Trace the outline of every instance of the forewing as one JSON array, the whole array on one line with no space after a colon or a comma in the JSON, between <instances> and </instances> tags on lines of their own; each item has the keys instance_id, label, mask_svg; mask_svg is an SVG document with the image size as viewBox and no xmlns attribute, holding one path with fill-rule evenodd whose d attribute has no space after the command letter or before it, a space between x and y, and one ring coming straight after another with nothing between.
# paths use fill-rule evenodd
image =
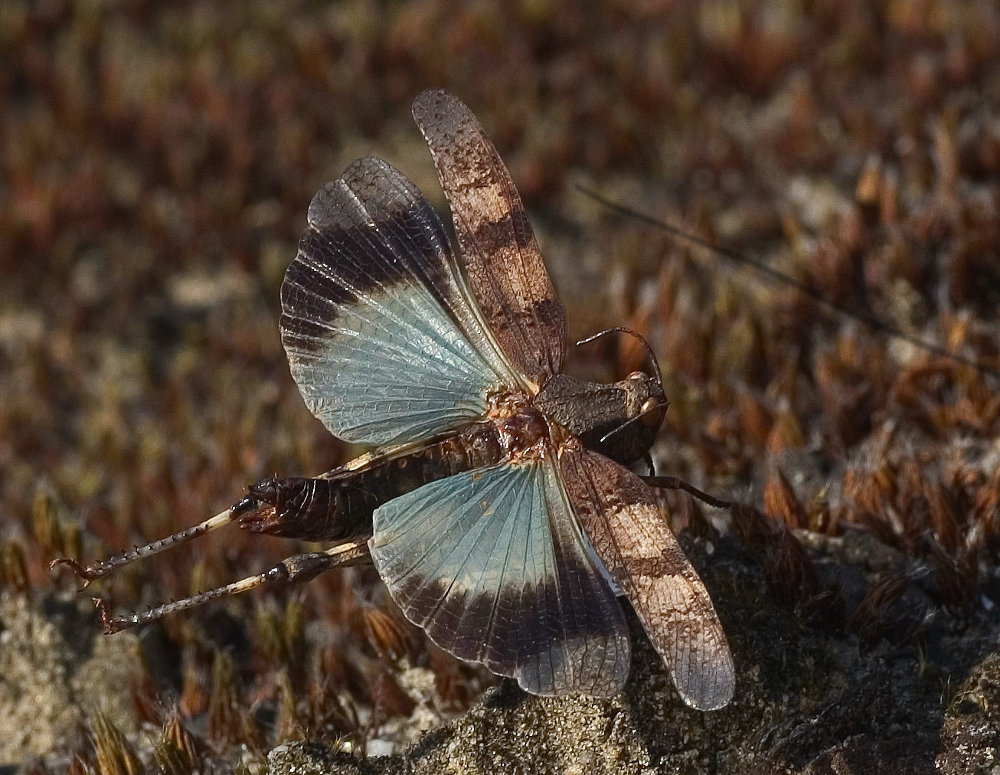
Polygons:
<instances>
[{"instance_id":1,"label":"forewing","mask_svg":"<svg viewBox=\"0 0 1000 775\"><path fill-rule=\"evenodd\" d=\"M578 448L561 454L560 465L571 504L596 554L629 599L650 638L670 670L676 686L686 704L700 710L718 709L728 704L735 690L735 673L729 646L707 591L663 519L651 490L637 476L597 453Z\"/></svg>"},{"instance_id":2,"label":"forewing","mask_svg":"<svg viewBox=\"0 0 1000 775\"><path fill-rule=\"evenodd\" d=\"M576 524L553 462L545 460L521 464L504 464L435 481L380 507L375 511L371 555L395 602L410 620L422 627L438 645L461 659L479 662L497 674L515 678L521 687L534 694L555 695L577 692L606 697L619 692L628 674L630 649L626 624L617 599L591 557Z\"/></svg>"},{"instance_id":3,"label":"forewing","mask_svg":"<svg viewBox=\"0 0 1000 775\"><path fill-rule=\"evenodd\" d=\"M483 416L488 389L514 382L514 374L490 340L467 295L441 221L418 189L402 174L381 159L367 158L354 162L339 179L326 185L313 199L308 212L309 226L282 283L280 328L291 371L308 407L332 433L350 442L372 445L398 444L426 439Z\"/></svg>"},{"instance_id":4,"label":"forewing","mask_svg":"<svg viewBox=\"0 0 1000 775\"><path fill-rule=\"evenodd\" d=\"M473 114L458 98L443 90L428 90L419 95L413 105L413 116L430 146L443 188L450 202L455 229L460 245L470 286L499 345L511 362L538 385L561 370L565 348L566 325L565 311L557 299L524 208L511 177L494 146Z\"/></svg>"}]
</instances>

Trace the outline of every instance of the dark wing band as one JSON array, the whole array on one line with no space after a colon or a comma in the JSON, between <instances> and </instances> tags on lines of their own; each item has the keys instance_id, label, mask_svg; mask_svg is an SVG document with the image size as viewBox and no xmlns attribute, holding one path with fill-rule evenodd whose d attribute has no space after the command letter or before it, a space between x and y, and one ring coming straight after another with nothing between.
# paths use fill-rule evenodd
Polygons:
<instances>
[{"instance_id":1,"label":"dark wing band","mask_svg":"<svg viewBox=\"0 0 1000 775\"><path fill-rule=\"evenodd\" d=\"M435 481L378 508L374 515L374 534L369 544L373 561L396 603L410 620L424 628L434 642L461 659L478 662L498 674L515 678L524 690L545 696L576 692L606 697L620 692L629 670L630 647L626 623L617 599L592 558L575 522L552 459L516 465L504 464Z\"/></svg>"},{"instance_id":2,"label":"dark wing band","mask_svg":"<svg viewBox=\"0 0 1000 775\"><path fill-rule=\"evenodd\" d=\"M328 184L315 196L308 211L309 226L282 283L280 330L292 373L308 407L332 433L350 442L372 445L402 444L427 439L482 417L487 407L486 392L519 379L484 329L472 299L467 296L442 223L422 194L404 175L379 158L363 158L352 164L340 179Z\"/></svg>"}]
</instances>

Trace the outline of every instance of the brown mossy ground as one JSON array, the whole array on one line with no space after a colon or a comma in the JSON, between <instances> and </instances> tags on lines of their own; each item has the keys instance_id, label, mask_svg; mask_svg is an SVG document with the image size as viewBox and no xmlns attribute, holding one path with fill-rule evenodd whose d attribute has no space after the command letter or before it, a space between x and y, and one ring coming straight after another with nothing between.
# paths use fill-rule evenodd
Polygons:
<instances>
[{"instance_id":1,"label":"brown mossy ground","mask_svg":"<svg viewBox=\"0 0 1000 775\"><path fill-rule=\"evenodd\" d=\"M1000 380L821 309L796 291L601 208L575 191L574 182L750 254L861 314L871 314L996 370L1000 367L1000 12L990 3L938 0L834 3L608 3L584 12L573 2L370 4L16 2L0 2L0 660L0 762L35 772L129 772L141 767L263 770L274 745L309 739L313 751L387 751L438 727L406 753L416 770L734 772L987 772L1000 755L997 552L1000 529ZM610 702L531 700L502 687L477 704L490 677L437 653L394 612L370 569L330 573L294 594L256 594L105 640L71 577L49 575L48 560L64 554L91 559L196 522L237 500L246 485L271 474L319 473L351 456L306 411L289 376L277 334L278 290L314 192L360 154L385 156L443 207L429 156L407 113L410 100L427 86L445 86L470 104L495 140L529 208L574 337L624 323L648 335L661 360L671 407L655 456L659 468L755 508L711 514L672 496L665 500L710 588L732 643L740 677L734 705L711 715L684 710L636 632L636 669L625 695ZM122 608L141 607L257 571L297 548L232 532L123 571L94 589ZM608 342L572 351L570 370L608 380L642 364L636 347ZM402 760L348 759L354 769L405 768ZM286 745L270 759L276 772L305 751Z\"/></svg>"}]
</instances>

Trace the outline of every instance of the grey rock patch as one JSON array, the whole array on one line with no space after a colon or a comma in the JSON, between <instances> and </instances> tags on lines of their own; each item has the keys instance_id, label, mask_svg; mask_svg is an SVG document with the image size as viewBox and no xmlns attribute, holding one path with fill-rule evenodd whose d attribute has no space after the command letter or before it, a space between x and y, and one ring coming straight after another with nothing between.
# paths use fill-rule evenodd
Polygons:
<instances>
[{"instance_id":1,"label":"grey rock patch","mask_svg":"<svg viewBox=\"0 0 1000 775\"><path fill-rule=\"evenodd\" d=\"M127 693L120 690L137 664L134 636L105 638L97 634L92 611L85 600L46 597L40 605L23 594L5 591L0 594L0 709L0 762L19 763L31 756L40 756L64 748L68 739L90 715L103 714L127 736L135 736L137 728Z\"/></svg>"}]
</instances>

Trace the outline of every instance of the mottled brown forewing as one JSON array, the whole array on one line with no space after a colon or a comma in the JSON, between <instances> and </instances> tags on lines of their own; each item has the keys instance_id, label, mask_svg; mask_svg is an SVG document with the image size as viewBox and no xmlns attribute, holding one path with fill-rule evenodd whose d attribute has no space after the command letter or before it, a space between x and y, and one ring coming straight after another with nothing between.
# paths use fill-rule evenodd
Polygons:
<instances>
[{"instance_id":1,"label":"mottled brown forewing","mask_svg":"<svg viewBox=\"0 0 1000 775\"><path fill-rule=\"evenodd\" d=\"M430 148L445 192L450 202L455 229L463 255L468 281L484 316L505 356L537 385L561 370L565 348L565 311L555 295L524 207L509 173L477 119L458 98L442 90L426 90L413 103L413 115Z\"/></svg>"},{"instance_id":2,"label":"mottled brown forewing","mask_svg":"<svg viewBox=\"0 0 1000 775\"><path fill-rule=\"evenodd\" d=\"M687 705L704 711L723 707L732 699L735 683L734 666L726 637L705 587L662 518L652 491L635 475L609 459L574 444L560 454L560 465L571 504L598 557L630 600L649 637L671 672L676 686Z\"/></svg>"}]
</instances>

